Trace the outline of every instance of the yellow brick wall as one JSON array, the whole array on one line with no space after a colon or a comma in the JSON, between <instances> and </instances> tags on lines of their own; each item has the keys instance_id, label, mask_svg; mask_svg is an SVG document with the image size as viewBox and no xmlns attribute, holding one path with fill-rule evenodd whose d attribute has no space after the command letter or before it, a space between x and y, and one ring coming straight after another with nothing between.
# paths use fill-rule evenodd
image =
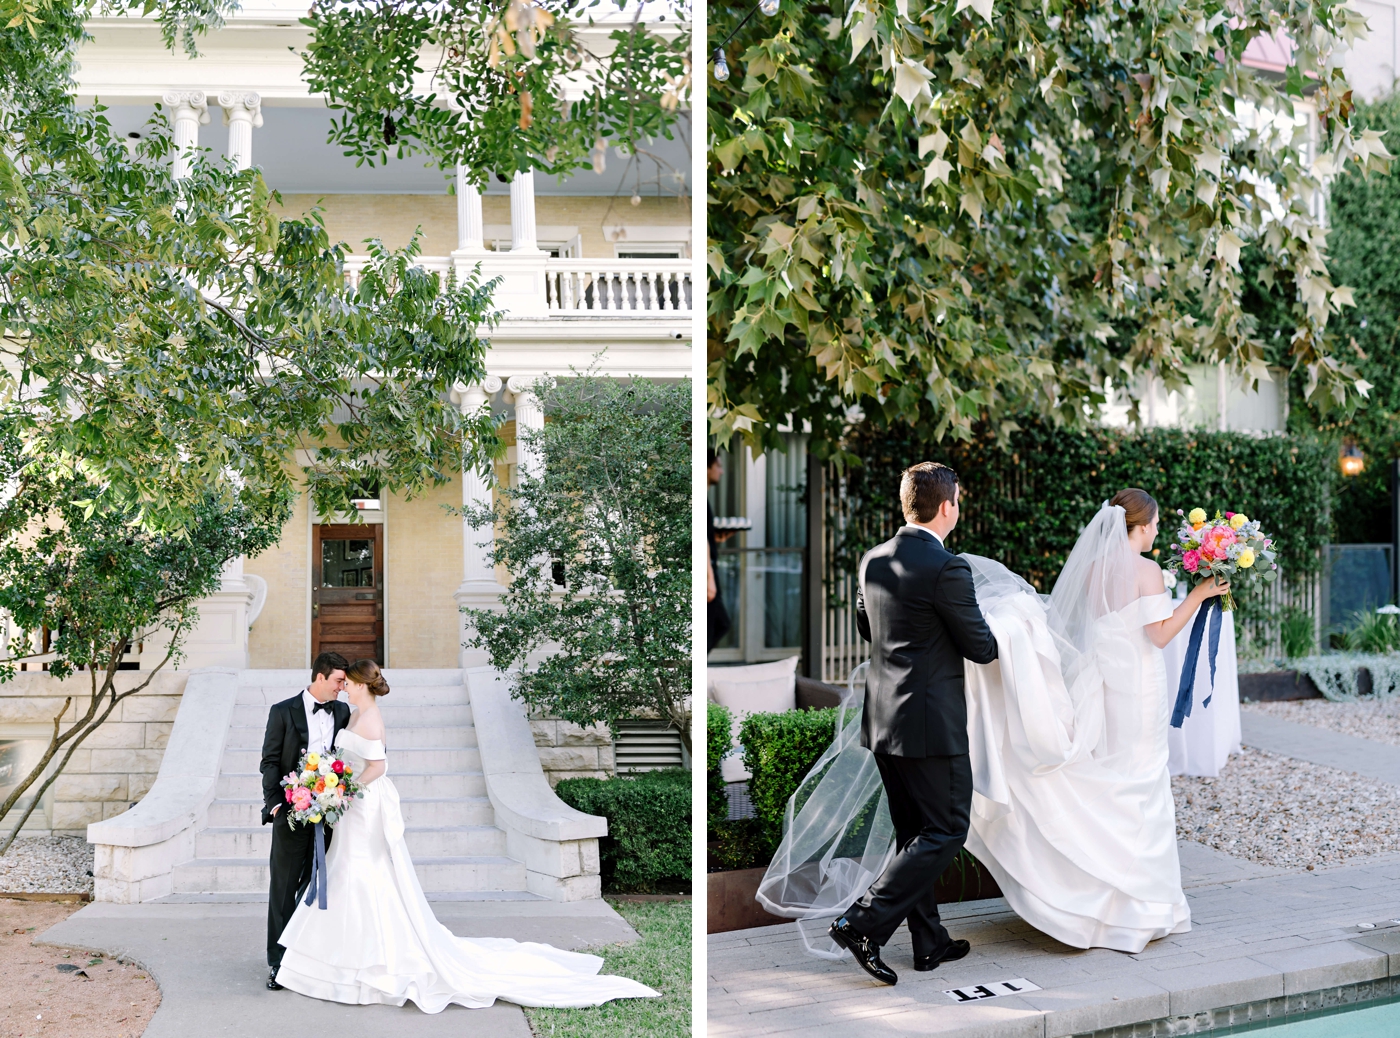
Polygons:
<instances>
[{"instance_id":1,"label":"yellow brick wall","mask_svg":"<svg viewBox=\"0 0 1400 1038\"><path fill-rule=\"evenodd\" d=\"M363 252L363 240L378 237L391 249L406 245L417 226L422 228L421 242L423 255L445 256L457 247L457 218L456 197L449 195L334 194L321 196L290 194L282 196L286 212L301 216L319 202L331 241L345 241L355 252ZM690 220L689 202L673 198L644 197L636 208L625 198L536 195L537 226L578 226L584 258L614 258L616 246L604 238L601 227L614 224L688 227ZM510 225L509 196L488 195L483 198L483 218L486 225Z\"/></svg>"},{"instance_id":2,"label":"yellow brick wall","mask_svg":"<svg viewBox=\"0 0 1400 1038\"><path fill-rule=\"evenodd\" d=\"M250 666L256 669L291 669L309 666L310 621L308 599L310 535L308 498L303 492L298 497L292 517L283 529L280 542L257 557L245 561L245 573L261 576L268 584L267 601L249 633Z\"/></svg>"},{"instance_id":3,"label":"yellow brick wall","mask_svg":"<svg viewBox=\"0 0 1400 1038\"><path fill-rule=\"evenodd\" d=\"M388 665L397 668L454 668L460 665L460 615L453 596L462 582L464 541L461 518L447 514L442 505L462 506L462 486L460 476L409 501L390 495L384 503L386 514L386 558Z\"/></svg>"}]
</instances>

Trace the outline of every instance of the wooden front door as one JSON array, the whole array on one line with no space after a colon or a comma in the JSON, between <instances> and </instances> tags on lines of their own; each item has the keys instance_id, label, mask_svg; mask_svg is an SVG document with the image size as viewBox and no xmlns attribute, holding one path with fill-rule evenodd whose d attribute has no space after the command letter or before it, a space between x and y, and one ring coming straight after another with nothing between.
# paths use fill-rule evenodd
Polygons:
<instances>
[{"instance_id":1,"label":"wooden front door","mask_svg":"<svg viewBox=\"0 0 1400 1038\"><path fill-rule=\"evenodd\" d=\"M337 651L351 662L367 658L384 664L383 536L381 523L357 525L314 525L313 530L313 557L317 568L312 607L312 656L324 651Z\"/></svg>"}]
</instances>

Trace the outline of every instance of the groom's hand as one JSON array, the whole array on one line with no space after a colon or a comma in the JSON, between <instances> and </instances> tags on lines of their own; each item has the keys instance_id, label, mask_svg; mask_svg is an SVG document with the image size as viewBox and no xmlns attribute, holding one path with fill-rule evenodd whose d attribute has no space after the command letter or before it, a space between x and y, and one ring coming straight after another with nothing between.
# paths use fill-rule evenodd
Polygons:
<instances>
[{"instance_id":1,"label":"groom's hand","mask_svg":"<svg viewBox=\"0 0 1400 1038\"><path fill-rule=\"evenodd\" d=\"M275 818L277 814L280 809L281 805L280 804L273 807L270 812L271 816Z\"/></svg>"}]
</instances>

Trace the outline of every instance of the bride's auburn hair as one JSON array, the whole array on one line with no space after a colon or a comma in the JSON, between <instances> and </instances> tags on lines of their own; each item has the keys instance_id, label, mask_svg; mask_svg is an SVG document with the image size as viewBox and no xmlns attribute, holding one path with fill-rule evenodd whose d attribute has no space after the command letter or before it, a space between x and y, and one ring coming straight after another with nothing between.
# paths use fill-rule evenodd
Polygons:
<instances>
[{"instance_id":1,"label":"bride's auburn hair","mask_svg":"<svg viewBox=\"0 0 1400 1038\"><path fill-rule=\"evenodd\" d=\"M370 693L377 697L381 697L389 693L390 687L376 662L369 659L364 659L356 662L345 672L347 680L365 685Z\"/></svg>"},{"instance_id":2,"label":"bride's auburn hair","mask_svg":"<svg viewBox=\"0 0 1400 1038\"><path fill-rule=\"evenodd\" d=\"M1129 532L1138 527L1150 524L1159 511L1158 505L1154 498L1145 491L1138 488L1124 488L1117 492L1110 501L1110 505L1124 507L1126 525Z\"/></svg>"}]
</instances>

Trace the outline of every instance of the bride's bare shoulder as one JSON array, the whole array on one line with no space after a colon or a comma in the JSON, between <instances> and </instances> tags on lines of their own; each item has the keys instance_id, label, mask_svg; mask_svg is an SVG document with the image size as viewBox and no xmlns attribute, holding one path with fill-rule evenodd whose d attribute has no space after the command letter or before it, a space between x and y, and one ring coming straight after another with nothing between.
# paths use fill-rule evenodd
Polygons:
<instances>
[{"instance_id":1,"label":"bride's bare shoulder","mask_svg":"<svg viewBox=\"0 0 1400 1038\"><path fill-rule=\"evenodd\" d=\"M365 717L357 718L354 728L354 734L369 740L383 740L385 735L385 728L381 714L377 709L372 712L367 712Z\"/></svg>"},{"instance_id":2,"label":"bride's bare shoulder","mask_svg":"<svg viewBox=\"0 0 1400 1038\"><path fill-rule=\"evenodd\" d=\"M1166 589L1164 580L1160 566L1152 560L1141 556L1136 559L1136 572L1139 594L1144 595L1152 595L1164 593Z\"/></svg>"}]
</instances>

